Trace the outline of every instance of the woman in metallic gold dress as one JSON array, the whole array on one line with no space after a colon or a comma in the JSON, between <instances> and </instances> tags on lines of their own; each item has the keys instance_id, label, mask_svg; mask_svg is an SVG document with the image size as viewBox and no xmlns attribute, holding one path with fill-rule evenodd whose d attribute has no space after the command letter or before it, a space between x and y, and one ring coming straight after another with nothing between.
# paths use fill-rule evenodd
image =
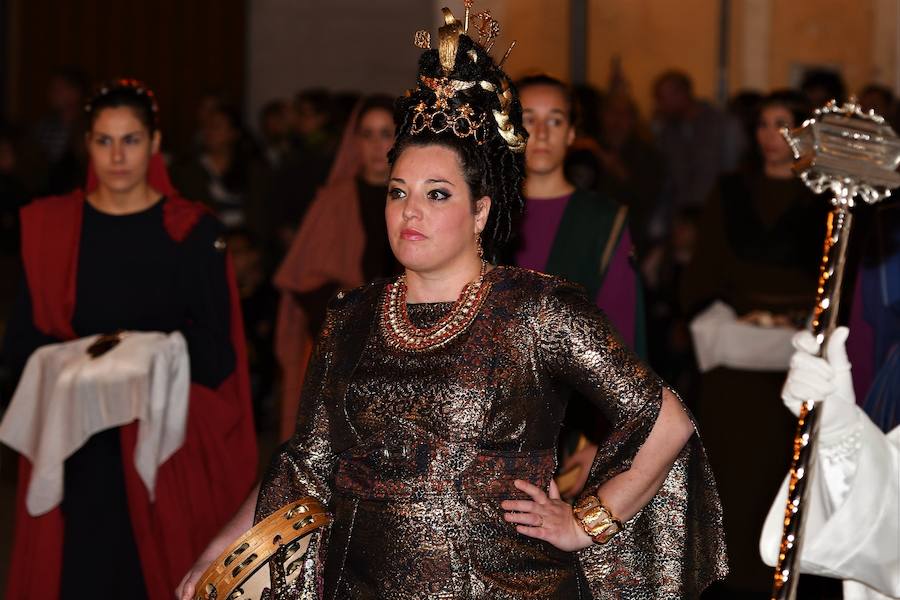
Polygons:
<instances>
[{"instance_id":1,"label":"woman in metallic gold dress","mask_svg":"<svg viewBox=\"0 0 900 600\"><path fill-rule=\"evenodd\" d=\"M344 599L510 599L693 598L726 571L720 507L708 464L691 419L676 396L620 342L607 320L580 286L532 271L489 264L488 260L509 237L515 214L521 210L522 153L526 139L519 104L506 76L446 9L439 50L427 50L421 59L417 87L397 102L397 140L390 154L392 170L385 210L389 241L406 274L337 295L331 304L306 379L295 434L276 454L261 485L255 516L256 522L301 496L314 496L328 506L334 518L331 528L313 543L301 575L290 590L276 590L276 597ZM583 496L574 508L561 500L553 480L556 441L570 389L595 401L613 425L612 434L599 449ZM482 43L489 44L494 30L486 14L472 16L481 21Z\"/></svg>"}]
</instances>

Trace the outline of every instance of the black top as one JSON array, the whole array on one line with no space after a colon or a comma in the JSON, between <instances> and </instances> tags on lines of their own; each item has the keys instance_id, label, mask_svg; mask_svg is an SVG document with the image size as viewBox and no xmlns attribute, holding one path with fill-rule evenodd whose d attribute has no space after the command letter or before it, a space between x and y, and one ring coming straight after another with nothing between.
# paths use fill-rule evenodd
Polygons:
<instances>
[{"instance_id":1,"label":"black top","mask_svg":"<svg viewBox=\"0 0 900 600\"><path fill-rule=\"evenodd\" d=\"M796 177L781 179L762 176L752 177L740 175L731 175L720 178L722 196L729 201L723 203L726 233L732 252L741 259L777 266L788 266L803 269L815 268L819 262L824 231L822 227L830 204L812 192Z\"/></svg>"},{"instance_id":2,"label":"black top","mask_svg":"<svg viewBox=\"0 0 900 600\"><path fill-rule=\"evenodd\" d=\"M721 178L704 210L698 225L698 240L692 259L681 277L681 304L689 314L697 313L715 298L726 302L742 315L756 309L805 319L814 300L820 258L829 204L826 199L818 197L796 178L777 179L758 174L730 174Z\"/></svg>"},{"instance_id":3,"label":"black top","mask_svg":"<svg viewBox=\"0 0 900 600\"><path fill-rule=\"evenodd\" d=\"M185 336L188 346L192 382L216 388L235 368L235 356L230 337L230 300L225 268L225 253L214 246L222 228L213 216L204 215L182 243L170 238L163 224L164 199L145 210L127 215L112 215L100 212L85 201L80 240L73 328L79 337L122 330L173 332L178 329ZM29 355L39 346L56 341L40 333L33 324L30 294L27 285L23 285L8 326L3 352L14 372L20 373Z\"/></svg>"}]
</instances>

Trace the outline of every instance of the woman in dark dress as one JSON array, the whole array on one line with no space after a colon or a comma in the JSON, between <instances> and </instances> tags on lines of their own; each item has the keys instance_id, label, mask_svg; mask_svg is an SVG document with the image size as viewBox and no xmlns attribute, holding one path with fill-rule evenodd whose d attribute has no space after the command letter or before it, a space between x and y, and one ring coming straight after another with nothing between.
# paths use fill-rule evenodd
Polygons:
<instances>
[{"instance_id":1,"label":"woman in dark dress","mask_svg":"<svg viewBox=\"0 0 900 600\"><path fill-rule=\"evenodd\" d=\"M159 468L152 500L134 468L137 427L135 423L95 434L65 462L63 504L40 516L28 514L23 503L31 464L21 458L14 550L6 597L12 600L62 598L169 598L179 577L250 490L254 482L256 454L239 309L230 262L225 254L219 223L199 205L180 198L170 184L159 153L160 137L152 92L138 82L120 79L101 88L88 107L90 129L85 142L92 162L86 191L37 200L22 210L22 254L26 278L4 342L5 356L20 372L31 352L46 344L123 330L169 332L180 331L187 341L191 378L185 443Z\"/></svg>"},{"instance_id":2,"label":"woman in dark dress","mask_svg":"<svg viewBox=\"0 0 900 600\"><path fill-rule=\"evenodd\" d=\"M681 292L684 309L693 315L715 300L723 302L732 308L741 322L761 327L802 327L814 300L820 251L829 203L817 197L792 173L793 154L779 130L797 125L810 115L806 101L795 92L775 92L762 102L755 136L761 158L759 167L723 177L708 202L699 224L699 237L692 261L684 273ZM758 539L771 499L771 490L777 489L788 466L795 419L781 404L780 394L788 366L773 368L761 361L759 368L716 367L702 374L697 413L722 499L731 569L723 597L767 597L773 574L759 556ZM789 332L785 332L785 357L790 355ZM745 340L725 340L739 347Z\"/></svg>"},{"instance_id":3,"label":"woman in dark dress","mask_svg":"<svg viewBox=\"0 0 900 600\"><path fill-rule=\"evenodd\" d=\"M391 249L404 268L403 275L339 293L331 303L307 373L294 436L275 454L261 486L255 513L257 522L294 498L311 494L327 505L334 518L326 537L314 541L296 585L273 591L278 598L564 600L612 598L691 598L726 570L715 488L690 417L674 394L622 342L582 287L556 277L487 262L510 237L512 220L522 207L521 185L526 137L520 103L508 79L482 46L463 33L463 24L445 9L438 50L427 50L421 58L417 87L398 102L385 217ZM612 434L602 443L576 511L561 499L553 477L558 433L571 387L592 400L612 423ZM251 524L250 510L234 522L237 532Z\"/></svg>"}]
</instances>

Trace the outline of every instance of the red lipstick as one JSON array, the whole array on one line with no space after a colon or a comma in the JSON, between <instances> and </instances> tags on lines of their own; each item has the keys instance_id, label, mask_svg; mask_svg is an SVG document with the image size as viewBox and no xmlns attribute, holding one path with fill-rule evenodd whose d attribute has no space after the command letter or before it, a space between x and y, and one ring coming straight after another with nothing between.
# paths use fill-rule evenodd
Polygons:
<instances>
[{"instance_id":1,"label":"red lipstick","mask_svg":"<svg viewBox=\"0 0 900 600\"><path fill-rule=\"evenodd\" d=\"M400 233L401 239L413 241L420 241L426 239L427 236L417 230L410 228L404 228Z\"/></svg>"}]
</instances>

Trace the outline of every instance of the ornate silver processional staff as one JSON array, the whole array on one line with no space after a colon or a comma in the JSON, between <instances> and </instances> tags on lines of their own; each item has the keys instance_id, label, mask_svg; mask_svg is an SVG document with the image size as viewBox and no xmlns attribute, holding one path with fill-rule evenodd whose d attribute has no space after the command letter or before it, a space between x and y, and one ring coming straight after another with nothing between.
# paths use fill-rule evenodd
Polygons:
<instances>
[{"instance_id":1,"label":"ornate silver processional staff","mask_svg":"<svg viewBox=\"0 0 900 600\"><path fill-rule=\"evenodd\" d=\"M852 99L841 107L832 100L799 128L781 131L795 155L794 169L809 188L818 194L827 190L833 194L819 274L816 302L812 317L812 331L820 345L819 355L824 356L828 338L836 327L847 247L852 223L852 210L858 198L871 205L890 195L890 189L900 186L900 175L896 172L900 159L900 139L883 118L870 111L865 114ZM801 407L794 443L782 537L771 600L793 600L796 594L804 518L804 501L813 471L820 411L819 402L806 401Z\"/></svg>"}]
</instances>

